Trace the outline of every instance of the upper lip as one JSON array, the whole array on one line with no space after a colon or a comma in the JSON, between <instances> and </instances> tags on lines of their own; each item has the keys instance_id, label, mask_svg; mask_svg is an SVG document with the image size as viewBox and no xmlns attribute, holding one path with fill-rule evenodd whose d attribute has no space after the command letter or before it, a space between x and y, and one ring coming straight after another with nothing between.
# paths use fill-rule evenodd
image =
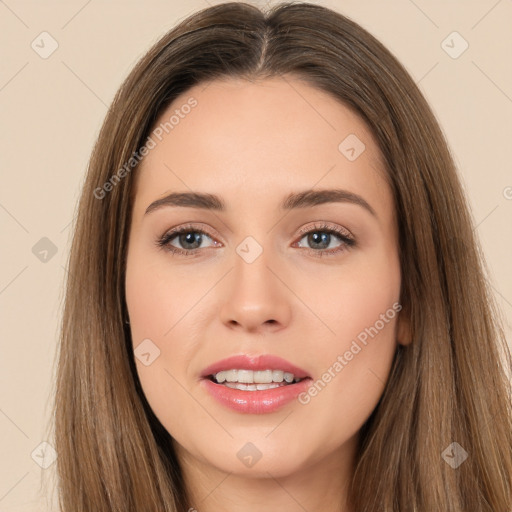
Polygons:
<instances>
[{"instance_id":1,"label":"upper lip","mask_svg":"<svg viewBox=\"0 0 512 512\"><path fill-rule=\"evenodd\" d=\"M281 370L293 374L295 378L305 378L310 377L306 371L294 365L281 357L269 354L264 354L253 356L243 354L229 357L218 361L205 368L201 373L201 377L205 378L224 370L237 369L254 370L252 371L272 369L273 370Z\"/></svg>"}]
</instances>

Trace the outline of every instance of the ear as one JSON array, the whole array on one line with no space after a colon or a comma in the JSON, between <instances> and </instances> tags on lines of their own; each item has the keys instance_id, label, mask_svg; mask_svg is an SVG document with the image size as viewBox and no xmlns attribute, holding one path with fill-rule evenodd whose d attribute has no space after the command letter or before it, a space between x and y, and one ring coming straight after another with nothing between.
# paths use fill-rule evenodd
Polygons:
<instances>
[{"instance_id":1,"label":"ear","mask_svg":"<svg viewBox=\"0 0 512 512\"><path fill-rule=\"evenodd\" d=\"M412 331L411 327L410 314L407 308L403 308L399 311L398 315L396 331L397 342L402 345L406 346L412 343Z\"/></svg>"}]
</instances>

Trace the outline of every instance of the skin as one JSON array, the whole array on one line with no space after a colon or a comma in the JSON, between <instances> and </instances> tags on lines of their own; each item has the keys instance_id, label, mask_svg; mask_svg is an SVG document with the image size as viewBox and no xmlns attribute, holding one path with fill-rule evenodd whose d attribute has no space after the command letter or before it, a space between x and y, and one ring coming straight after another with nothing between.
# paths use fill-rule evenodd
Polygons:
<instances>
[{"instance_id":1,"label":"skin","mask_svg":"<svg viewBox=\"0 0 512 512\"><path fill-rule=\"evenodd\" d=\"M398 233L391 191L386 183L377 145L360 117L330 95L290 76L254 81L227 79L198 85L177 98L156 123L166 120L192 96L199 102L145 157L137 174L127 262L126 295L134 348L148 338L161 352L148 367L136 358L138 375L149 404L171 436L185 475L191 506L201 511L260 511L263 502L276 510L299 511L314 510L351 512L346 503L346 485L353 471L359 430L374 409L383 392L397 345L410 343L408 323L403 314L394 316L307 405L294 401L269 414L239 414L217 403L200 385L200 372L213 362L235 354L275 354L306 370L317 381L365 328L369 328L400 299L400 268L398 254ZM291 192L323 188L342 188L362 196L376 212L376 217L357 204L330 203L283 212L277 206ZM226 212L167 206L145 215L146 207L170 192L203 192L220 195L227 205ZM170 229L191 223L208 232L196 246L193 239L176 236L170 244L179 249L195 248L193 255L175 255L155 244ZM323 246L298 230L325 223L331 228L345 229L357 244L333 255L315 256L345 245L335 234ZM354 134L367 146L357 159L350 162L337 147L349 134ZM248 235L261 245L263 253L249 265L235 250ZM253 467L245 467L236 454L249 441L263 454Z\"/></svg>"}]
</instances>

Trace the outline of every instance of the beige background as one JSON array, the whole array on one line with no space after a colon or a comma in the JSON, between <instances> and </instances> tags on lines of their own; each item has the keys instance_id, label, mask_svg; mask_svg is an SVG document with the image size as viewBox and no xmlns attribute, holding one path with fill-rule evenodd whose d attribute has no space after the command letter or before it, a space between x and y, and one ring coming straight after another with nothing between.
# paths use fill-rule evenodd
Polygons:
<instances>
[{"instance_id":1,"label":"beige background","mask_svg":"<svg viewBox=\"0 0 512 512\"><path fill-rule=\"evenodd\" d=\"M57 510L47 488L40 489L42 477L51 479L54 465L42 470L31 457L42 454L39 444L48 439L47 428L55 367L54 361L72 221L90 150L113 95L138 58L181 18L214 3L207 1L125 1L79 0L55 2L0 0L1 67L0 72L1 161L0 218L3 242L0 281L1 334L0 387L0 512ZM455 157L470 202L477 231L485 251L496 296L504 315L506 332L510 343L512 311L512 274L510 270L512 247L512 175L511 171L512 111L512 0L390 1L333 0L318 2L353 18L377 37L400 59L415 79L436 113ZM470 44L467 50L454 60L446 53L440 43L455 30ZM31 250L42 237L48 237L58 250L43 263ZM37 37L45 30L58 42L58 49L45 60L30 46L33 41L39 51L50 48L48 36ZM458 50L462 41L454 40L452 52Z\"/></svg>"}]
</instances>

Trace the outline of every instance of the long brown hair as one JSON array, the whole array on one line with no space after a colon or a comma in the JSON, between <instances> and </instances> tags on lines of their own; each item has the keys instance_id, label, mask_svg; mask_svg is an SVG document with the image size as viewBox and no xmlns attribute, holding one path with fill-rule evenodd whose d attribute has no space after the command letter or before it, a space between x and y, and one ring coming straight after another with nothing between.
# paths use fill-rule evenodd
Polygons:
<instances>
[{"instance_id":1,"label":"long brown hair","mask_svg":"<svg viewBox=\"0 0 512 512\"><path fill-rule=\"evenodd\" d=\"M135 368L124 294L125 265L138 151L145 144L157 118L173 99L194 85L219 78L259 78L290 75L326 92L356 111L369 126L379 146L393 195L398 222L402 285L400 302L411 326L412 344L398 347L383 395L362 429L355 473L351 488L351 503L357 512L395 511L406 512L509 512L512 508L512 422L510 381L511 355L501 326L502 322L486 277L486 266L452 157L432 110L406 70L380 42L349 18L319 5L294 2L277 5L265 12L249 4L234 2L217 5L193 14L167 33L137 64L116 94L93 150L79 205L70 256L61 334L54 414L59 500L63 512L141 511L150 512L186 511L190 506L180 468L168 435L146 402ZM453 456L455 441L469 454L456 470L446 462L445 449Z\"/></svg>"}]
</instances>

